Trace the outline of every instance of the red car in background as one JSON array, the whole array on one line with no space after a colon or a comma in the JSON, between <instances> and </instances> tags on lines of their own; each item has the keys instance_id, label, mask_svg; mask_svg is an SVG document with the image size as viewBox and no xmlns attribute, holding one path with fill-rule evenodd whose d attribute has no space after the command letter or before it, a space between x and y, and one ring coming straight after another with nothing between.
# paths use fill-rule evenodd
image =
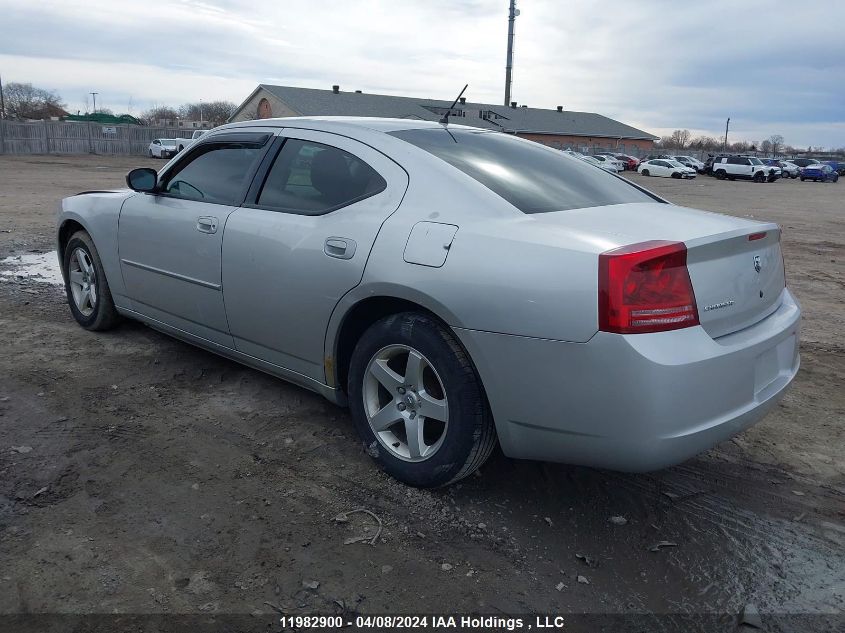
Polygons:
<instances>
[{"instance_id":1,"label":"red car in background","mask_svg":"<svg viewBox=\"0 0 845 633\"><path fill-rule=\"evenodd\" d=\"M627 155L619 153L615 153L603 152L598 155L602 155L612 157L622 162L626 170L636 171L638 167L640 162L637 158Z\"/></svg>"}]
</instances>

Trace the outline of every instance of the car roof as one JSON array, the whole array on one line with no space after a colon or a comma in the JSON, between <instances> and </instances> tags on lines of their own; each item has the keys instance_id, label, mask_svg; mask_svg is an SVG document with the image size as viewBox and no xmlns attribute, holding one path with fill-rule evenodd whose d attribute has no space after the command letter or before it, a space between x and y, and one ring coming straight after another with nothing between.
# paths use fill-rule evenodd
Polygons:
<instances>
[{"instance_id":1,"label":"car roof","mask_svg":"<svg viewBox=\"0 0 845 633\"><path fill-rule=\"evenodd\" d=\"M444 127L442 123L413 119L364 117L330 116L312 116L310 117L291 117L260 119L227 124L216 129L234 129L240 127L254 127L258 125L266 127L305 127L328 131L342 131L356 128L361 129L385 132L413 129L440 129ZM450 121L449 127L453 128L491 132L480 128L457 124Z\"/></svg>"}]
</instances>

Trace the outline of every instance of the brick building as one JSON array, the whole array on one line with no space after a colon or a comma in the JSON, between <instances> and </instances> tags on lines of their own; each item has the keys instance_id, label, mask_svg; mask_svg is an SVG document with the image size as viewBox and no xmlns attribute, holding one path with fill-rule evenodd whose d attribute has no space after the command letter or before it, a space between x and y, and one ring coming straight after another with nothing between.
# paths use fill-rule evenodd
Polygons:
<instances>
[{"instance_id":1,"label":"brick building","mask_svg":"<svg viewBox=\"0 0 845 633\"><path fill-rule=\"evenodd\" d=\"M560 149L569 148L587 153L600 149L610 149L622 152L643 153L652 149L656 136L601 115L592 113L567 111L560 107L555 110L535 108L475 103L462 100L451 111L450 118L453 122L510 133ZM325 90L260 84L234 113L229 121L238 121L276 117L303 116L352 116L406 118L435 121L441 118L451 105L451 101L392 96L342 91L335 85L332 90Z\"/></svg>"}]
</instances>

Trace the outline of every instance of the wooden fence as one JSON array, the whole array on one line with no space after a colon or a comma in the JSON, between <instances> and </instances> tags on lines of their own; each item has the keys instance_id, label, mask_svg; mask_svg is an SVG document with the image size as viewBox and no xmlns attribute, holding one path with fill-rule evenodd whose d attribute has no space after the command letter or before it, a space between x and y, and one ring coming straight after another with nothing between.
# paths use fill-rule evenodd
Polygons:
<instances>
[{"instance_id":1,"label":"wooden fence","mask_svg":"<svg viewBox=\"0 0 845 633\"><path fill-rule=\"evenodd\" d=\"M0 154L84 154L88 153L110 155L144 155L148 153L148 147L151 141L158 138L189 138L194 130L182 128L152 127L125 124L119 125L108 125L92 122L43 121L33 122L17 122L0 120Z\"/></svg>"}]
</instances>

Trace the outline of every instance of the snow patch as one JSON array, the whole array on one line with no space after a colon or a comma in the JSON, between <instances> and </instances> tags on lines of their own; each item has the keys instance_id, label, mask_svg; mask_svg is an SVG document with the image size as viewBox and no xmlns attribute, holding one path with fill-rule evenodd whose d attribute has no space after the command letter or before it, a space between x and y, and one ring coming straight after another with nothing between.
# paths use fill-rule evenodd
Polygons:
<instances>
[{"instance_id":1,"label":"snow patch","mask_svg":"<svg viewBox=\"0 0 845 633\"><path fill-rule=\"evenodd\" d=\"M0 282L15 281L20 278L50 285L62 286L64 283L56 251L44 253L26 253L21 255L13 256L0 260Z\"/></svg>"}]
</instances>

